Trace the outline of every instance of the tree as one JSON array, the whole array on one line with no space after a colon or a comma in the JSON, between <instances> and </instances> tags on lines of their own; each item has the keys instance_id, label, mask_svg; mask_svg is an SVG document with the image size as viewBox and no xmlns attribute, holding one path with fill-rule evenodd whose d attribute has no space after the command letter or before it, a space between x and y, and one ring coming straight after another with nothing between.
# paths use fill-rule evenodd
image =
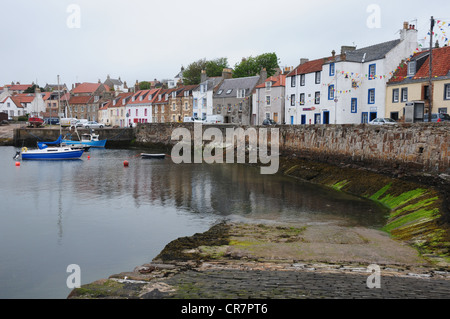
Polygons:
<instances>
[{"instance_id":1,"label":"tree","mask_svg":"<svg viewBox=\"0 0 450 319\"><path fill-rule=\"evenodd\" d=\"M269 77L274 75L278 66L278 59L276 53L266 53L253 57L251 56L247 58L243 58L241 62L236 64L234 68L233 77L236 78L254 76L260 73L261 69L265 68Z\"/></svg>"},{"instance_id":2,"label":"tree","mask_svg":"<svg viewBox=\"0 0 450 319\"><path fill-rule=\"evenodd\" d=\"M150 82L146 81L141 81L143 82L139 82L139 89L142 90L146 90L150 89L151 85Z\"/></svg>"},{"instance_id":3,"label":"tree","mask_svg":"<svg viewBox=\"0 0 450 319\"><path fill-rule=\"evenodd\" d=\"M29 87L25 90L24 89L24 93L35 93L37 87L38 88L39 88L41 92L45 92L44 88L40 88L35 84L33 84L33 85Z\"/></svg>"},{"instance_id":4,"label":"tree","mask_svg":"<svg viewBox=\"0 0 450 319\"><path fill-rule=\"evenodd\" d=\"M200 84L201 80L201 74L202 70L205 70L208 77L220 76L224 68L228 68L228 62L227 58L219 58L212 60L207 60L204 58L187 65L189 66L184 70L183 75L183 81L185 85L191 85Z\"/></svg>"}]
</instances>

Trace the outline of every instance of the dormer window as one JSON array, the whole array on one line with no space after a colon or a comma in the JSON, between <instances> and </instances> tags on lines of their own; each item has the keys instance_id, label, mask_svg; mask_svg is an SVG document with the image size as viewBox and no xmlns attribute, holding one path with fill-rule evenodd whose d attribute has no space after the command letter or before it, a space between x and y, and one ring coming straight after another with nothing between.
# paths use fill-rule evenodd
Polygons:
<instances>
[{"instance_id":1,"label":"dormer window","mask_svg":"<svg viewBox=\"0 0 450 319\"><path fill-rule=\"evenodd\" d=\"M217 95L221 95L223 91L222 89L218 91L217 94Z\"/></svg>"},{"instance_id":2,"label":"dormer window","mask_svg":"<svg viewBox=\"0 0 450 319\"><path fill-rule=\"evenodd\" d=\"M228 89L226 93L228 95L234 90L232 89Z\"/></svg>"},{"instance_id":3,"label":"dormer window","mask_svg":"<svg viewBox=\"0 0 450 319\"><path fill-rule=\"evenodd\" d=\"M266 91L270 91L272 86L272 82L270 81L266 82L265 85Z\"/></svg>"},{"instance_id":4,"label":"dormer window","mask_svg":"<svg viewBox=\"0 0 450 319\"><path fill-rule=\"evenodd\" d=\"M158 100L161 101L162 97L162 94L159 94L158 96Z\"/></svg>"},{"instance_id":5,"label":"dormer window","mask_svg":"<svg viewBox=\"0 0 450 319\"><path fill-rule=\"evenodd\" d=\"M122 101L124 106L126 104L126 100L124 99Z\"/></svg>"},{"instance_id":6,"label":"dormer window","mask_svg":"<svg viewBox=\"0 0 450 319\"><path fill-rule=\"evenodd\" d=\"M172 93L172 98L176 98L176 91L175 91L173 92Z\"/></svg>"},{"instance_id":7,"label":"dormer window","mask_svg":"<svg viewBox=\"0 0 450 319\"><path fill-rule=\"evenodd\" d=\"M416 61L410 61L408 64L407 76L414 76L416 72Z\"/></svg>"},{"instance_id":8,"label":"dormer window","mask_svg":"<svg viewBox=\"0 0 450 319\"><path fill-rule=\"evenodd\" d=\"M141 102L143 100L143 96L140 96L139 99Z\"/></svg>"}]
</instances>

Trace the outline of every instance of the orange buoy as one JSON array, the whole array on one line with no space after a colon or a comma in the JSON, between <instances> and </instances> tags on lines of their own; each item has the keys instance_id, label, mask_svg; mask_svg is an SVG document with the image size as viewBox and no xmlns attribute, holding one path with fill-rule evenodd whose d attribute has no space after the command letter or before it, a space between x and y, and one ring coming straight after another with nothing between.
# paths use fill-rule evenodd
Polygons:
<instances>
[{"instance_id":1,"label":"orange buoy","mask_svg":"<svg viewBox=\"0 0 450 319\"><path fill-rule=\"evenodd\" d=\"M128 167L129 163L129 162L125 160L123 163L124 165L124 167Z\"/></svg>"},{"instance_id":2,"label":"orange buoy","mask_svg":"<svg viewBox=\"0 0 450 319\"><path fill-rule=\"evenodd\" d=\"M20 162L15 162L15 166L20 166Z\"/></svg>"}]
</instances>

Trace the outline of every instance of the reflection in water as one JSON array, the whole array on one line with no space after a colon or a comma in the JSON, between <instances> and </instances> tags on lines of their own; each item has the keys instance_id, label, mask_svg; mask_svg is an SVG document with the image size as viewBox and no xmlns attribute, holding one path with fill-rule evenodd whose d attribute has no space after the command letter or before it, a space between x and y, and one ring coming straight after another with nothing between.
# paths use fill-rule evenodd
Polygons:
<instances>
[{"instance_id":1,"label":"reflection in water","mask_svg":"<svg viewBox=\"0 0 450 319\"><path fill-rule=\"evenodd\" d=\"M26 161L19 167L15 167L12 158L16 151L11 147L2 147L0 151L0 198L2 206L0 214L0 298L65 298L70 291L66 287L67 266L74 263L80 265L82 272L82 285L151 261L172 239L208 230L212 223L223 218L238 218L311 223L334 223L378 227L384 224L384 212L373 203L286 177L280 176L261 175L259 169L242 165L214 164L173 164L170 158L163 160L140 159L140 150L90 150L90 161L84 156L82 161L42 162ZM129 160L129 167L124 167L123 160Z\"/></svg>"},{"instance_id":2,"label":"reflection in water","mask_svg":"<svg viewBox=\"0 0 450 319\"><path fill-rule=\"evenodd\" d=\"M174 164L170 159L158 160L131 158L129 168L120 167L121 160L112 153L105 158L99 160L103 164L82 167L84 172L75 175L73 188L78 190L81 196L87 196L105 200L121 198L127 199L130 194L136 208L146 205L157 207L173 206L179 209L200 214L216 214L222 216L239 215L250 218L258 218L291 221L329 222L338 221L364 226L379 227L385 223L385 217L378 206L371 202L291 178L277 175L261 175L257 168L235 164ZM121 155L122 151L109 151Z\"/></svg>"}]
</instances>

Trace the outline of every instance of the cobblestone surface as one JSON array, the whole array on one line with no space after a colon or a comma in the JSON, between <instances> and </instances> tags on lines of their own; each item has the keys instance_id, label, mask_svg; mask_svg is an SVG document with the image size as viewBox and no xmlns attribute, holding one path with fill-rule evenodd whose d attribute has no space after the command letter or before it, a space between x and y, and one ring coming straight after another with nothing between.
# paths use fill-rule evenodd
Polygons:
<instances>
[{"instance_id":1,"label":"cobblestone surface","mask_svg":"<svg viewBox=\"0 0 450 319\"><path fill-rule=\"evenodd\" d=\"M410 278L386 276L381 277L381 288L368 289L367 280L370 274L354 274L322 273L303 271L252 271L230 270L208 270L206 271L188 271L167 280L166 284L181 287L177 291L170 293L152 293L142 296L142 298L171 298L230 299L238 298L243 299L335 299L443 299L450 299L450 281L442 279L420 278Z\"/></svg>"}]
</instances>

